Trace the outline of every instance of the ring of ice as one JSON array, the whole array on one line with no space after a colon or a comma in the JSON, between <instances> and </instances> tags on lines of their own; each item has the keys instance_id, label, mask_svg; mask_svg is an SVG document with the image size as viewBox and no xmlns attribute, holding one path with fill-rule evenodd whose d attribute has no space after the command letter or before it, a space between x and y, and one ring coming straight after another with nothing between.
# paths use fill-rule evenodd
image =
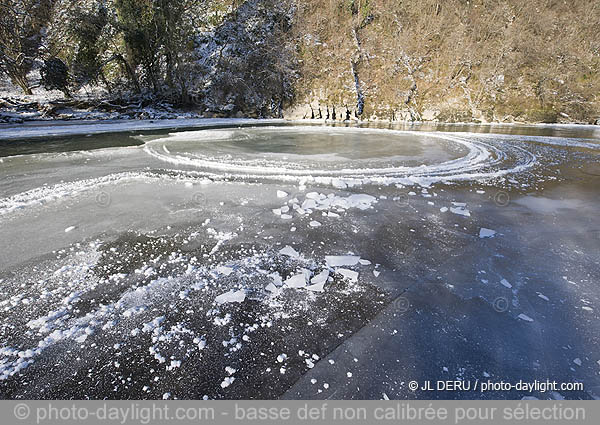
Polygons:
<instances>
[{"instance_id":1,"label":"ring of ice","mask_svg":"<svg viewBox=\"0 0 600 425\"><path fill-rule=\"evenodd\" d=\"M309 127L268 127L255 129L195 131L176 133L146 143L144 149L150 155L163 161L181 166L191 166L202 170L208 174L226 174L233 177L248 178L270 177L290 181L302 181L311 180L322 183L335 182L341 178L342 184L381 183L420 183L427 185L437 182L491 178L522 171L534 165L536 161L535 154L511 145L509 149L501 149L477 139L441 133L429 133L381 129ZM272 152L260 155L254 152L242 157L219 151L217 146L225 142L234 142L242 148L260 136L261 132L276 132L283 135L287 133L314 135L363 137L367 145L371 136L382 136L388 138L390 146L406 141L400 139L410 136L417 145L417 137L432 140L456 150L462 150L464 155L440 162L428 163L425 155L420 165L408 166L402 163L394 164L394 155L377 159L343 161L333 152L328 155L292 155L292 161L286 156ZM383 167L377 164L388 161Z\"/></svg>"}]
</instances>

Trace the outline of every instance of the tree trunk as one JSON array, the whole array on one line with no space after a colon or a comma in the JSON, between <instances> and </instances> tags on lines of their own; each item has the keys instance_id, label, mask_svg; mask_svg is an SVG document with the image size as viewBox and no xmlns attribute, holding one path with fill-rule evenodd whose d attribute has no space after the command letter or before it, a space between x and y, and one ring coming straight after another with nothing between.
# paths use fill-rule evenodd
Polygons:
<instances>
[{"instance_id":1,"label":"tree trunk","mask_svg":"<svg viewBox=\"0 0 600 425\"><path fill-rule=\"evenodd\" d=\"M106 87L107 91L111 96L112 94L112 88L102 68L99 71L100 78L103 83Z\"/></svg>"},{"instance_id":2,"label":"tree trunk","mask_svg":"<svg viewBox=\"0 0 600 425\"><path fill-rule=\"evenodd\" d=\"M12 82L20 87L23 91L25 95L32 95L33 93L31 88L29 85L26 77L21 75L13 75L11 78Z\"/></svg>"},{"instance_id":3,"label":"tree trunk","mask_svg":"<svg viewBox=\"0 0 600 425\"><path fill-rule=\"evenodd\" d=\"M120 61L125 68L126 71L129 76L130 80L133 82L137 93L141 93L141 87L138 79L137 76L129 63L121 54L117 54L115 57Z\"/></svg>"}]
</instances>

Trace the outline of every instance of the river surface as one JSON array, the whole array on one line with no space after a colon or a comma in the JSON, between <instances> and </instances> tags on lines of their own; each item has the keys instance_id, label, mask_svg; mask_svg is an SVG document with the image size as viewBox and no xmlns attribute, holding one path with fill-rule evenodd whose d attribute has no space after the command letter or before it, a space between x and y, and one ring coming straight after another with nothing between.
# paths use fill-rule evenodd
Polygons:
<instances>
[{"instance_id":1,"label":"river surface","mask_svg":"<svg viewBox=\"0 0 600 425\"><path fill-rule=\"evenodd\" d=\"M172 125L158 123L2 126L0 132L0 398L219 399L257 398L330 399L589 399L600 397L600 129L588 126L473 126L469 125L359 126L273 121L182 120ZM556 381L559 389L483 388L495 383ZM459 381L462 388L437 388L437 381ZM421 388L429 380L434 391Z\"/></svg>"}]
</instances>

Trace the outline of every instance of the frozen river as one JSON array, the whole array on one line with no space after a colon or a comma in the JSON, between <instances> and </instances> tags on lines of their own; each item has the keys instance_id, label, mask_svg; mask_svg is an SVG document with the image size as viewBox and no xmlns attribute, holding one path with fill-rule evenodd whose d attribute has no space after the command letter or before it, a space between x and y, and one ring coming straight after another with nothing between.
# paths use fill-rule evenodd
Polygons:
<instances>
[{"instance_id":1,"label":"frozen river","mask_svg":"<svg viewBox=\"0 0 600 425\"><path fill-rule=\"evenodd\" d=\"M260 398L346 399L495 398L585 399L600 398L600 130L592 127L440 126L360 127L251 121L194 121L0 127L0 398L42 398L199 399ZM548 391L513 389L481 392L481 383L533 383L537 380L577 385ZM411 382L461 381L472 388L452 391L411 390Z\"/></svg>"}]
</instances>

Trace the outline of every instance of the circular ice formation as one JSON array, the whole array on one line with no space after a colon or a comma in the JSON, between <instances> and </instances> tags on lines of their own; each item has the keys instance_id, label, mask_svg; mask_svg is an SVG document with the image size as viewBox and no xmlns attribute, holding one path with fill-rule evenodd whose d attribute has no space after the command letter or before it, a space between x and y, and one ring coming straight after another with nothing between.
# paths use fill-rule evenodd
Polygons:
<instances>
[{"instance_id":1,"label":"circular ice formation","mask_svg":"<svg viewBox=\"0 0 600 425\"><path fill-rule=\"evenodd\" d=\"M344 181L343 185L369 182L388 183L419 183L427 185L440 181L483 179L501 176L508 173L521 171L535 164L535 156L524 149L507 145L501 149L476 139L447 134L363 128L339 127L297 127L261 127L238 129L204 130L176 133L146 143L144 150L154 157L173 164L196 167L210 174L226 174L233 177L248 178L270 177L286 180L311 180L319 182Z\"/></svg>"}]
</instances>

